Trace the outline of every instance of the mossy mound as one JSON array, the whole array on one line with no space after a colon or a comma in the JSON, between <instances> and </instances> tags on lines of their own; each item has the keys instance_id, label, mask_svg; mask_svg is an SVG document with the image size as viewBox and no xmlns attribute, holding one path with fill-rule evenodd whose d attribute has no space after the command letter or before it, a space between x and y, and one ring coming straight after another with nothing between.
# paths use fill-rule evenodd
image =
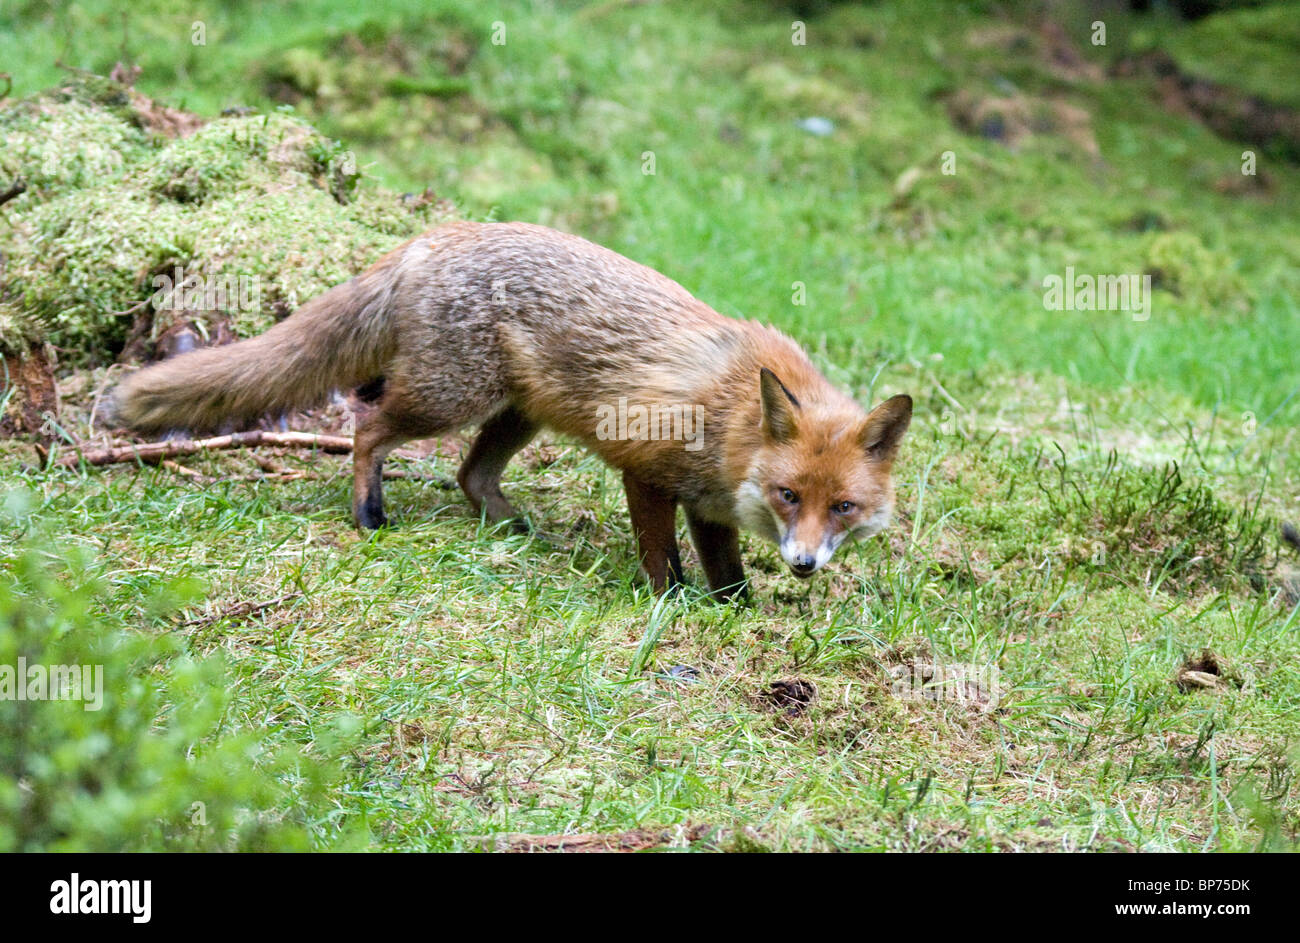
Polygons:
<instances>
[{"instance_id":1,"label":"mossy mound","mask_svg":"<svg viewBox=\"0 0 1300 943\"><path fill-rule=\"evenodd\" d=\"M12 354L47 341L59 347L64 362L91 364L109 361L124 351L148 350L149 342L181 320L192 320L205 330L227 321L239 336L260 332L305 300L361 270L397 243L452 215L450 205L427 197L407 199L366 182L352 154L288 112L229 115L207 121L161 106L115 81L80 75L63 86L0 108L0 183L22 178L28 189L3 208L9 224L0 233L4 264L0 277L0 349ZM178 274L199 291L172 291Z\"/></svg>"},{"instance_id":2,"label":"mossy mound","mask_svg":"<svg viewBox=\"0 0 1300 943\"><path fill-rule=\"evenodd\" d=\"M1225 253L1211 250L1194 233L1179 231L1158 234L1151 238L1146 249L1145 271L1152 276L1158 286L1179 296L1190 299L1210 310L1221 311L1248 311L1253 299L1252 292L1238 271L1236 262Z\"/></svg>"},{"instance_id":3,"label":"mossy mound","mask_svg":"<svg viewBox=\"0 0 1300 943\"><path fill-rule=\"evenodd\" d=\"M1248 94L1291 108L1300 108L1300 84L1278 80L1292 71L1300 49L1300 20L1293 5L1286 3L1271 3L1234 9L1227 7L1202 19L1186 30L1139 36L1140 41L1165 47L1183 68L1196 75L1233 86Z\"/></svg>"}]
</instances>

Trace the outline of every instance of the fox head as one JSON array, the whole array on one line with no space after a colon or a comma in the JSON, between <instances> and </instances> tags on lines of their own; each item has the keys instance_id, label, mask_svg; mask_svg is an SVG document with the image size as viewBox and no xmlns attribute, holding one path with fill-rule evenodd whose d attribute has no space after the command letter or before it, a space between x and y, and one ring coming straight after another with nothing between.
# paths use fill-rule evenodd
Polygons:
<instances>
[{"instance_id":1,"label":"fox head","mask_svg":"<svg viewBox=\"0 0 1300 943\"><path fill-rule=\"evenodd\" d=\"M785 562L796 576L806 579L824 565L849 535L871 536L883 529L891 520L894 498L891 469L901 440L910 423L913 402L907 394L891 397L866 415L848 400L802 404L769 368L760 371L761 427L762 442L737 493L738 512L743 526L776 543Z\"/></svg>"}]
</instances>

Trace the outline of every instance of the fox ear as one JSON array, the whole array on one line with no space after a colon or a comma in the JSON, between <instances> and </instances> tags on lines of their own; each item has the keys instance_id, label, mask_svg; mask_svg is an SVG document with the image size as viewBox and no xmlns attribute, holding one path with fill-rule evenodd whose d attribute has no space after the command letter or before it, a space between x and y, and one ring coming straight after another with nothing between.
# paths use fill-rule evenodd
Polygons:
<instances>
[{"instance_id":1,"label":"fox ear","mask_svg":"<svg viewBox=\"0 0 1300 943\"><path fill-rule=\"evenodd\" d=\"M903 394L894 396L879 405L870 412L860 434L861 445L873 459L891 464L897 453L900 443L910 424L913 404L910 396Z\"/></svg>"},{"instance_id":2,"label":"fox ear","mask_svg":"<svg viewBox=\"0 0 1300 943\"><path fill-rule=\"evenodd\" d=\"M776 442L788 441L795 435L797 413L800 407L798 401L770 369L763 367L760 372L760 387L762 410L762 427L766 436Z\"/></svg>"}]
</instances>

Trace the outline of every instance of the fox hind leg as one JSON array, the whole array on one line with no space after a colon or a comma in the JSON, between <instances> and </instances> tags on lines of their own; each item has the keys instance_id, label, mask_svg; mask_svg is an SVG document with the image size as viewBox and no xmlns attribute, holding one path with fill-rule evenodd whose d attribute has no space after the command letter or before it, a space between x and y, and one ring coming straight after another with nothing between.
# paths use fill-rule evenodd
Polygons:
<instances>
[{"instance_id":1,"label":"fox hind leg","mask_svg":"<svg viewBox=\"0 0 1300 943\"><path fill-rule=\"evenodd\" d=\"M439 420L398 409L381 402L380 408L363 419L359 419L353 445L354 479L353 510L355 521L362 529L376 529L388 523L382 506L383 461L391 450L406 441L439 435L454 427L456 423Z\"/></svg>"},{"instance_id":2,"label":"fox hind leg","mask_svg":"<svg viewBox=\"0 0 1300 943\"><path fill-rule=\"evenodd\" d=\"M512 521L516 530L523 531L527 529L517 512L501 491L500 486L502 472L512 457L532 440L539 427L516 407L511 405L498 412L483 423L477 436L457 474L457 480L475 511L486 512L488 519L496 523Z\"/></svg>"},{"instance_id":3,"label":"fox hind leg","mask_svg":"<svg viewBox=\"0 0 1300 943\"><path fill-rule=\"evenodd\" d=\"M382 464L388 452L411 436L401 433L388 415L380 410L367 417L358 424L354 437L353 457L354 469L353 513L357 525L364 529L376 529L387 525L382 503Z\"/></svg>"},{"instance_id":4,"label":"fox hind leg","mask_svg":"<svg viewBox=\"0 0 1300 943\"><path fill-rule=\"evenodd\" d=\"M403 352L386 365L381 376L361 385L357 392L362 401L375 402L375 411L359 421L354 440L354 512L359 526L373 528L386 524L382 506L382 466L385 456L401 442L440 435L477 421L508 399L494 337L449 322L440 326L436 349L421 347L418 338L402 347ZM507 460L536 430L521 417L498 410L498 415L489 420L467 463L471 486L490 496L489 512L510 507L495 485ZM470 356L471 351L481 352L483 356Z\"/></svg>"}]
</instances>

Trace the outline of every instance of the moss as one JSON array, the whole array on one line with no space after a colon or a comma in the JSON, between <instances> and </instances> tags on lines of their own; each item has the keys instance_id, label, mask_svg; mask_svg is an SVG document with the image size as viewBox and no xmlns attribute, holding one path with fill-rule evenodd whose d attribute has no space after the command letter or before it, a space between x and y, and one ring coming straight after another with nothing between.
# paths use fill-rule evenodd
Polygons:
<instances>
[{"instance_id":1,"label":"moss","mask_svg":"<svg viewBox=\"0 0 1300 943\"><path fill-rule=\"evenodd\" d=\"M1037 484L1046 502L1041 518L1064 539L1063 551L1077 563L1092 569L1158 585L1164 582L1186 589L1235 587L1242 590L1263 588L1268 534L1276 532L1276 524L1248 503L1236 508L1220 498L1206 482L1186 478L1176 464L1144 469L1120 467L1113 460L1101 468L1088 471L1071 470L1063 460L1054 464L1053 470L1039 475Z\"/></svg>"},{"instance_id":2,"label":"moss","mask_svg":"<svg viewBox=\"0 0 1300 943\"><path fill-rule=\"evenodd\" d=\"M0 153L0 181L21 177L27 182L29 191L10 205L17 210L54 195L119 178L127 167L139 161L148 151L148 136L106 107L77 100L55 101L46 96L24 100L0 112L0 133L5 141Z\"/></svg>"},{"instance_id":3,"label":"moss","mask_svg":"<svg viewBox=\"0 0 1300 943\"><path fill-rule=\"evenodd\" d=\"M247 120L209 125L190 138L174 141L142 170L142 181L154 195L182 202L199 202L237 187L247 177L249 157L255 155L256 135L248 133Z\"/></svg>"},{"instance_id":4,"label":"moss","mask_svg":"<svg viewBox=\"0 0 1300 943\"><path fill-rule=\"evenodd\" d=\"M81 98L66 88L14 104L0 114L6 137L0 168L35 185L12 205L15 226L4 235L7 263L0 288L0 345L10 349L44 339L57 344L70 362L103 362L119 350L129 331L142 329L136 314L147 299L163 300L179 266L183 278L198 276L206 286L234 287L224 292L175 297L180 303L157 309L143 329L155 336L181 318L230 321L237 335L260 332L293 307L360 270L394 245L449 213L448 205L400 201L395 194L367 184L347 149L287 113L231 117L191 124L192 133L167 139L134 122L96 79L83 85Z\"/></svg>"},{"instance_id":5,"label":"moss","mask_svg":"<svg viewBox=\"0 0 1300 943\"><path fill-rule=\"evenodd\" d=\"M866 97L863 93L849 90L824 77L813 74L801 74L778 62L770 62L750 68L745 75L745 83L759 101L776 113L785 114L792 119L828 115L857 127L865 127L868 121Z\"/></svg>"},{"instance_id":6,"label":"moss","mask_svg":"<svg viewBox=\"0 0 1300 943\"><path fill-rule=\"evenodd\" d=\"M267 97L292 105L302 115L347 141L378 146L388 167L402 180L435 180L481 212L502 208L502 201L522 187L553 183L557 171L604 173L612 122L625 119L605 113L578 131L556 132L553 120L540 119L529 109L516 109L506 103L494 109L472 96L473 84L464 74L480 43L478 23L460 23L446 13L408 23L399 31L373 20L326 36L321 49L297 46L272 53L252 67L251 74ZM568 114L569 105L563 97L553 106L558 114ZM430 172L428 154L439 154L437 173ZM349 182L340 180L335 188L347 199Z\"/></svg>"},{"instance_id":7,"label":"moss","mask_svg":"<svg viewBox=\"0 0 1300 943\"><path fill-rule=\"evenodd\" d=\"M1300 87L1295 82L1279 81L1279 77L1293 73L1297 56L1300 52L1300 20L1291 4L1279 3L1247 9L1228 10L1206 17L1185 30L1159 38L1182 67L1194 74L1240 88L1267 101L1300 109Z\"/></svg>"},{"instance_id":8,"label":"moss","mask_svg":"<svg viewBox=\"0 0 1300 943\"><path fill-rule=\"evenodd\" d=\"M0 351L15 351L18 345L11 343L19 338L39 336L41 322L33 315L12 301L0 300Z\"/></svg>"},{"instance_id":9,"label":"moss","mask_svg":"<svg viewBox=\"0 0 1300 943\"><path fill-rule=\"evenodd\" d=\"M337 90L331 80L331 67L324 57L312 50L295 47L285 50L268 61L264 69L264 75L269 86L281 85L285 94L297 93L302 96L312 96Z\"/></svg>"},{"instance_id":10,"label":"moss","mask_svg":"<svg viewBox=\"0 0 1300 943\"><path fill-rule=\"evenodd\" d=\"M1209 308L1245 310L1253 299L1232 258L1224 253L1211 250L1194 233L1177 231L1157 234L1150 239L1145 253L1145 271L1152 276L1154 285Z\"/></svg>"}]
</instances>

